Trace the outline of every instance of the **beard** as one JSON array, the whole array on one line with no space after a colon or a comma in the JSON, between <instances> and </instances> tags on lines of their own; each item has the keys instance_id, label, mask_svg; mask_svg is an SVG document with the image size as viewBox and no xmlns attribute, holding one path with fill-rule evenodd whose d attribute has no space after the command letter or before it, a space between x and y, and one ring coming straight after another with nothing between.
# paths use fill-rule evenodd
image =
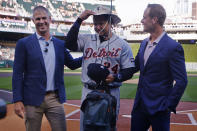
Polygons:
<instances>
[{"instance_id":1,"label":"beard","mask_svg":"<svg viewBox=\"0 0 197 131\"><path fill-rule=\"evenodd\" d=\"M150 26L146 28L144 27L143 31L149 33L151 33L155 31L155 28L152 26Z\"/></svg>"}]
</instances>

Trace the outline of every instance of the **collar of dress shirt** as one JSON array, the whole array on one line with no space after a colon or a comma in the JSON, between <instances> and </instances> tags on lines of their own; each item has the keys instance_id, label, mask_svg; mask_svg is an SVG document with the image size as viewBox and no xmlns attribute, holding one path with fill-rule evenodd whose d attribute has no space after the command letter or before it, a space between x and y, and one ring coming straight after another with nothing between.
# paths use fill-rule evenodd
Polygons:
<instances>
[{"instance_id":1,"label":"collar of dress shirt","mask_svg":"<svg viewBox=\"0 0 197 131\"><path fill-rule=\"evenodd\" d=\"M159 35L155 41L153 41L153 44L152 42L153 46L159 43L159 42L166 33L167 32L163 31L160 36ZM150 35L147 40L148 44L150 40Z\"/></svg>"},{"instance_id":2,"label":"collar of dress shirt","mask_svg":"<svg viewBox=\"0 0 197 131\"><path fill-rule=\"evenodd\" d=\"M36 32L37 39L40 40L44 40L46 39L41 36ZM48 40L52 41L53 39L52 35L50 35L50 39Z\"/></svg>"}]
</instances>

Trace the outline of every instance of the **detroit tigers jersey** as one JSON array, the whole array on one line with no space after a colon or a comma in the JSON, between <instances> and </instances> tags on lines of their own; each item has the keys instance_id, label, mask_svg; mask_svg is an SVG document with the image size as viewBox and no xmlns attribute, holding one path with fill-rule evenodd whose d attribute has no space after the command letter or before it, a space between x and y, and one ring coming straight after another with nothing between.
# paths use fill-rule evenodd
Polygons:
<instances>
[{"instance_id":1,"label":"detroit tigers jersey","mask_svg":"<svg viewBox=\"0 0 197 131\"><path fill-rule=\"evenodd\" d=\"M122 69L133 67L135 66L134 61L133 55L131 49L126 41L123 40L113 33L111 38L108 40L101 43L100 42L99 35L97 34L90 34L80 35L79 33L77 42L78 44L78 50L83 52L83 56L84 58L82 64L82 78L81 78L83 83L89 83L89 84L93 82L88 76L87 73L87 66L91 63L99 63L109 68L111 74L116 74ZM116 86L117 87L121 86L121 82L114 82L109 84L112 86Z\"/></svg>"}]
</instances>

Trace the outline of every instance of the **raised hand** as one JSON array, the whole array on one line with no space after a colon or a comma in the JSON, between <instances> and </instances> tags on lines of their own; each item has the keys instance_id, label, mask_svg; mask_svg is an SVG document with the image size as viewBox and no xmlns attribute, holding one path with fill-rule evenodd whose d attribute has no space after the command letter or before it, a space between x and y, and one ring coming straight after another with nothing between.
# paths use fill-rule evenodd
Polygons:
<instances>
[{"instance_id":1,"label":"raised hand","mask_svg":"<svg viewBox=\"0 0 197 131\"><path fill-rule=\"evenodd\" d=\"M110 83L114 81L114 76L111 74L109 74L106 79L105 81L108 83Z\"/></svg>"},{"instance_id":2,"label":"raised hand","mask_svg":"<svg viewBox=\"0 0 197 131\"><path fill-rule=\"evenodd\" d=\"M80 18L84 21L85 20L91 15L92 15L96 14L92 11L90 10L86 10L83 12L82 13L79 17Z\"/></svg>"}]
</instances>

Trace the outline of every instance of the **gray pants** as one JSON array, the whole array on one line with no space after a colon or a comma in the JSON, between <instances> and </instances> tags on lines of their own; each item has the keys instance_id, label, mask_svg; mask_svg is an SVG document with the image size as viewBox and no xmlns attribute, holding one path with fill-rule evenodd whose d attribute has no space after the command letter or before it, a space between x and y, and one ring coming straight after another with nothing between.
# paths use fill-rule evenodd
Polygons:
<instances>
[{"instance_id":1,"label":"gray pants","mask_svg":"<svg viewBox=\"0 0 197 131\"><path fill-rule=\"evenodd\" d=\"M26 105L25 108L26 112L25 117L25 121L26 131L39 131L41 130L41 126L43 114L45 114L45 115L51 126L52 130L53 131L66 131L66 121L64 109L63 104L60 103L56 94L55 93L51 93L46 95L45 96L43 103L39 106L32 106Z\"/></svg>"},{"instance_id":2,"label":"gray pants","mask_svg":"<svg viewBox=\"0 0 197 131\"><path fill-rule=\"evenodd\" d=\"M117 120L118 118L119 111L120 105L120 89L118 88L114 88L110 90L111 95L115 96L117 100L117 104L116 108ZM81 104L83 101L84 101L88 93L92 91L93 90L91 90L87 88L83 87L82 92ZM81 110L80 112L80 131L83 131L83 122L84 114Z\"/></svg>"}]
</instances>

